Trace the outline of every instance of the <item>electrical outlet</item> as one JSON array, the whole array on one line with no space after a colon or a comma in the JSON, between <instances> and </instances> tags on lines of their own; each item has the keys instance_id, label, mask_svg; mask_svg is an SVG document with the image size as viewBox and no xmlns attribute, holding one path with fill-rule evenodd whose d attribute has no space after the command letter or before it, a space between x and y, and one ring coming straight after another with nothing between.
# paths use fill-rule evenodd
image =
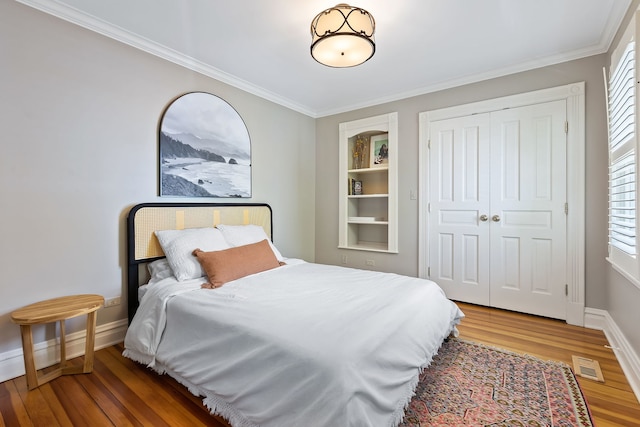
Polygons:
<instances>
[{"instance_id":1,"label":"electrical outlet","mask_svg":"<svg viewBox=\"0 0 640 427\"><path fill-rule=\"evenodd\" d=\"M367 259L365 262L366 265L369 266L375 266L375 261L372 259Z\"/></svg>"},{"instance_id":2,"label":"electrical outlet","mask_svg":"<svg viewBox=\"0 0 640 427\"><path fill-rule=\"evenodd\" d=\"M110 307L119 305L121 302L121 297L118 296L113 298L107 299L105 301L104 307Z\"/></svg>"},{"instance_id":3,"label":"electrical outlet","mask_svg":"<svg viewBox=\"0 0 640 427\"><path fill-rule=\"evenodd\" d=\"M342 264L347 264L348 262L347 255L342 255L341 260Z\"/></svg>"}]
</instances>

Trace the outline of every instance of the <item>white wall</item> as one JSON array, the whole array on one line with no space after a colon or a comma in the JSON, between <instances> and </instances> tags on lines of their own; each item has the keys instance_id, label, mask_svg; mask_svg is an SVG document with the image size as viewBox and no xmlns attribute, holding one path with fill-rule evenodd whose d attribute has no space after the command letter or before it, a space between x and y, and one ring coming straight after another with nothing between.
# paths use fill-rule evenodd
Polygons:
<instances>
[{"instance_id":1,"label":"white wall","mask_svg":"<svg viewBox=\"0 0 640 427\"><path fill-rule=\"evenodd\" d=\"M130 47L12 1L1 1L0 9L0 355L21 348L19 328L10 322L11 311L24 305L47 298L79 293L98 293L106 297L123 296L123 305L99 310L98 325L126 318L126 278L124 221L129 208L136 203L175 200L157 197L158 125L163 109L175 97L190 91L205 91L219 96L231 104L243 118L251 135L253 199L205 199L212 202L268 202L274 210L274 242L285 255L314 260L315 123L313 119L147 54ZM53 327L36 329L36 343L53 337ZM69 333L84 327L83 319L67 325Z\"/></svg>"}]
</instances>

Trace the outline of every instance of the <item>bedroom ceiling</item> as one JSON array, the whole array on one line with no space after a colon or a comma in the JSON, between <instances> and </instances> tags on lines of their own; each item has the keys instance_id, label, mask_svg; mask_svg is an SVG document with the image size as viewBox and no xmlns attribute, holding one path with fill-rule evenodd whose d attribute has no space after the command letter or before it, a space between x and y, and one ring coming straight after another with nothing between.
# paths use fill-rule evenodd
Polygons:
<instances>
[{"instance_id":1,"label":"bedroom ceiling","mask_svg":"<svg viewBox=\"0 0 640 427\"><path fill-rule=\"evenodd\" d=\"M17 0L24 3L187 67L313 117L318 117L394 100L606 52L630 4L630 0L426 0L359 0L348 3L368 10L376 20L376 52L372 59L358 67L342 69L329 68L316 62L309 54L311 21L319 12L340 2L336 0L231 0Z\"/></svg>"}]
</instances>

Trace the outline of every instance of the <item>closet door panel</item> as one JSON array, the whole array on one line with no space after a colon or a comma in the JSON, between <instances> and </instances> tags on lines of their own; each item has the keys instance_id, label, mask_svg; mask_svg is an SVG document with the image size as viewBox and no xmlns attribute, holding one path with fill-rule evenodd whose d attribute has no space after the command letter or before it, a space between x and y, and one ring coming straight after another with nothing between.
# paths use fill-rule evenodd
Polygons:
<instances>
[{"instance_id":1,"label":"closet door panel","mask_svg":"<svg viewBox=\"0 0 640 427\"><path fill-rule=\"evenodd\" d=\"M566 190L566 102L562 100L491 113L491 217L491 241L490 302L491 306L557 318L566 318L565 276L566 254L566 215L563 209L567 199Z\"/></svg>"},{"instance_id":2,"label":"closet door panel","mask_svg":"<svg viewBox=\"0 0 640 427\"><path fill-rule=\"evenodd\" d=\"M482 221L480 216L489 214L489 147L490 117L487 113L463 118L433 122L430 127L430 152L429 175L431 201L429 218L430 278L438 283L451 299L485 305L489 304L489 227L486 220Z\"/></svg>"}]
</instances>

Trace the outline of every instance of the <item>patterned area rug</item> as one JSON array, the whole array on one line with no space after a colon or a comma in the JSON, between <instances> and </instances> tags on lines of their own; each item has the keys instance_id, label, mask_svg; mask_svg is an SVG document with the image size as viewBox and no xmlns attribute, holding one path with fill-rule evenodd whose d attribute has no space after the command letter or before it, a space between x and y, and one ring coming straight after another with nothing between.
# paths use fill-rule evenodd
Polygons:
<instances>
[{"instance_id":1,"label":"patterned area rug","mask_svg":"<svg viewBox=\"0 0 640 427\"><path fill-rule=\"evenodd\" d=\"M415 395L406 411L402 427L454 426L593 426L588 406L571 368L564 363L544 361L536 358L457 339L450 339L444 344L428 369L422 373Z\"/></svg>"}]
</instances>

